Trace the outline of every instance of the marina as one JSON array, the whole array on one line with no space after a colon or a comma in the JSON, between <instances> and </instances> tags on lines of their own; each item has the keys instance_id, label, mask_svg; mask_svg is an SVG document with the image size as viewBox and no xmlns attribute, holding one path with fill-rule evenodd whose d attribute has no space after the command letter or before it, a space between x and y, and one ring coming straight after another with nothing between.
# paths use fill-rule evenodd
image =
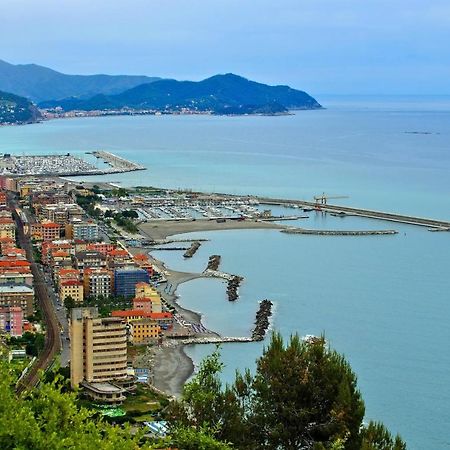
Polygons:
<instances>
[{"instance_id":1,"label":"marina","mask_svg":"<svg viewBox=\"0 0 450 450\"><path fill-rule=\"evenodd\" d=\"M138 170L145 170L145 167L119 157L111 153L101 151L92 153L98 158L103 160L111 167L104 169L99 169L93 164L79 157L69 153L34 156L14 155L7 153L0 154L0 175L17 177L24 176L69 176L92 175L103 175L128 172Z\"/></svg>"}]
</instances>

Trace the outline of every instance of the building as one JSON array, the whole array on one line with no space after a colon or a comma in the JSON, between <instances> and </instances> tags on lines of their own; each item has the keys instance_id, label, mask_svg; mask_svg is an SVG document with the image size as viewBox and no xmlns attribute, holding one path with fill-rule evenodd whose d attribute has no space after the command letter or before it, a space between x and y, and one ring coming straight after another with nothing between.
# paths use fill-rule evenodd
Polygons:
<instances>
[{"instance_id":1,"label":"building","mask_svg":"<svg viewBox=\"0 0 450 450\"><path fill-rule=\"evenodd\" d=\"M42 223L42 239L45 241L51 241L60 239L61 235L61 227L59 224L52 222L44 222L46 223Z\"/></svg>"},{"instance_id":2,"label":"building","mask_svg":"<svg viewBox=\"0 0 450 450\"><path fill-rule=\"evenodd\" d=\"M141 310L148 313L154 312L158 313L162 312L162 302L161 297L157 291L154 287L147 283L142 282L136 284L135 289L135 297L133 300L133 310Z\"/></svg>"},{"instance_id":3,"label":"building","mask_svg":"<svg viewBox=\"0 0 450 450\"><path fill-rule=\"evenodd\" d=\"M33 276L29 268L16 268L0 267L0 285L14 285L18 284L27 285L31 287L33 283Z\"/></svg>"},{"instance_id":4,"label":"building","mask_svg":"<svg viewBox=\"0 0 450 450\"><path fill-rule=\"evenodd\" d=\"M91 251L97 251L102 253L106 255L107 254L113 250L114 250L115 246L114 244L103 242L99 242L95 243L88 243L86 246L86 250Z\"/></svg>"},{"instance_id":5,"label":"building","mask_svg":"<svg viewBox=\"0 0 450 450\"><path fill-rule=\"evenodd\" d=\"M137 310L116 310L111 312L111 317L119 317L126 321L126 322L130 324L137 320L144 318L150 319L156 321L162 329L167 329L172 327L173 323L173 314L168 312L156 313L148 313L143 311Z\"/></svg>"},{"instance_id":6,"label":"building","mask_svg":"<svg viewBox=\"0 0 450 450\"><path fill-rule=\"evenodd\" d=\"M143 269L130 266L128 267L118 268L114 270L114 290L116 296L129 297L133 297L135 293L135 288L136 284L140 282L144 282L148 283L149 278L148 272Z\"/></svg>"},{"instance_id":7,"label":"building","mask_svg":"<svg viewBox=\"0 0 450 450\"><path fill-rule=\"evenodd\" d=\"M77 280L69 280L65 281L62 281L59 286L59 296L63 301L70 297L77 303L82 303L84 298L84 294L83 283Z\"/></svg>"},{"instance_id":8,"label":"building","mask_svg":"<svg viewBox=\"0 0 450 450\"><path fill-rule=\"evenodd\" d=\"M147 343L152 340L158 339L161 332L161 328L156 321L148 318L143 318L130 322L129 337L130 341L135 344Z\"/></svg>"},{"instance_id":9,"label":"building","mask_svg":"<svg viewBox=\"0 0 450 450\"><path fill-rule=\"evenodd\" d=\"M81 207L74 203L58 203L56 204L49 204L43 205L40 214L43 218L61 225L64 225L68 223L73 219L82 219L84 212Z\"/></svg>"},{"instance_id":10,"label":"building","mask_svg":"<svg viewBox=\"0 0 450 450\"><path fill-rule=\"evenodd\" d=\"M106 269L100 268L85 268L83 277L84 285L84 292L85 298L90 297L110 297L113 292L113 280L114 280L112 272Z\"/></svg>"},{"instance_id":11,"label":"building","mask_svg":"<svg viewBox=\"0 0 450 450\"><path fill-rule=\"evenodd\" d=\"M21 307L26 316L32 315L34 311L33 305L34 299L34 291L33 287L26 285L0 285L0 308L7 307Z\"/></svg>"},{"instance_id":12,"label":"building","mask_svg":"<svg viewBox=\"0 0 450 450\"><path fill-rule=\"evenodd\" d=\"M145 270L149 273L149 277L152 278L154 274L154 269L147 255L145 254L140 253L133 256L134 263L139 267Z\"/></svg>"},{"instance_id":13,"label":"building","mask_svg":"<svg viewBox=\"0 0 450 450\"><path fill-rule=\"evenodd\" d=\"M7 199L6 192L2 191L0 191L0 209L6 208L7 206Z\"/></svg>"},{"instance_id":14,"label":"building","mask_svg":"<svg viewBox=\"0 0 450 450\"><path fill-rule=\"evenodd\" d=\"M71 239L87 241L95 241L99 240L99 227L96 223L92 222L86 222L74 219L73 221L65 226L66 237Z\"/></svg>"},{"instance_id":15,"label":"building","mask_svg":"<svg viewBox=\"0 0 450 450\"><path fill-rule=\"evenodd\" d=\"M60 239L61 235L61 226L54 222L47 221L42 223L35 223L31 224L30 229L30 234L33 239L38 240L48 241L52 241Z\"/></svg>"},{"instance_id":16,"label":"building","mask_svg":"<svg viewBox=\"0 0 450 450\"><path fill-rule=\"evenodd\" d=\"M77 252L75 256L76 258L76 262L77 268L83 272L85 268L106 268L106 261L107 257L102 253L95 251L83 251L81 252Z\"/></svg>"},{"instance_id":17,"label":"building","mask_svg":"<svg viewBox=\"0 0 450 450\"><path fill-rule=\"evenodd\" d=\"M23 332L23 311L21 307L4 307L0 309L0 332L9 334L14 337L18 337L22 336Z\"/></svg>"},{"instance_id":18,"label":"building","mask_svg":"<svg viewBox=\"0 0 450 450\"><path fill-rule=\"evenodd\" d=\"M130 381L127 372L127 332L126 325L121 318L99 318L97 308L73 308L71 312L70 329L71 353L71 384L73 388L82 384L92 398L113 403L124 401L125 384Z\"/></svg>"},{"instance_id":19,"label":"building","mask_svg":"<svg viewBox=\"0 0 450 450\"><path fill-rule=\"evenodd\" d=\"M0 217L0 238L9 238L15 241L16 237L16 227L14 222L12 218L8 217Z\"/></svg>"}]
</instances>

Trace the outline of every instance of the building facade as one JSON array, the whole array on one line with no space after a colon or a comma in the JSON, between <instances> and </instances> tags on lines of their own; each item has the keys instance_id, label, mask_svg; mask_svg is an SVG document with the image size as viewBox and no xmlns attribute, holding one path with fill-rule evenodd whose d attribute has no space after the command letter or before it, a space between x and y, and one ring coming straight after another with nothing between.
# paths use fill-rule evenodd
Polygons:
<instances>
[{"instance_id":1,"label":"building facade","mask_svg":"<svg viewBox=\"0 0 450 450\"><path fill-rule=\"evenodd\" d=\"M70 330L71 350L71 384L74 388L84 381L91 383L99 383L127 380L127 332L126 325L121 318L99 318L97 308L73 308L71 312Z\"/></svg>"},{"instance_id":2,"label":"building facade","mask_svg":"<svg viewBox=\"0 0 450 450\"><path fill-rule=\"evenodd\" d=\"M134 297L135 291L135 287L137 283L142 282L148 283L149 279L149 274L143 269L138 268L134 267L124 267L115 269L114 274L114 290L116 296L129 297Z\"/></svg>"}]
</instances>

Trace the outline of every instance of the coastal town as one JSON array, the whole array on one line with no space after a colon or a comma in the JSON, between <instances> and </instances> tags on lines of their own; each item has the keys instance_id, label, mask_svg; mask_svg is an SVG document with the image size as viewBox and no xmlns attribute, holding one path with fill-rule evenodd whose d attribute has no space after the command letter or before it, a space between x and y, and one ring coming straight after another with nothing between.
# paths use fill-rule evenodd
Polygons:
<instances>
[{"instance_id":1,"label":"coastal town","mask_svg":"<svg viewBox=\"0 0 450 450\"><path fill-rule=\"evenodd\" d=\"M180 358L187 359L181 350L184 345L195 343L251 342L263 339L269 326L272 302L264 299L247 336L221 336L203 326L199 315L180 307L176 301L176 285L194 277L216 277L228 284L226 291L229 302L239 299L239 285L244 279L238 275L220 272L220 255L213 255L202 274L182 274L168 269L150 254L151 250L172 241L167 236L154 239L144 232L149 217L162 224L187 222L186 210L208 222L222 227L227 220L239 227L249 218L248 226L273 227L272 223L255 221L270 214L255 208L254 202L247 200L219 203L205 197L197 200L195 208L187 193L163 192L149 188L131 191L108 184L77 183L56 177L14 177L2 175L0 181L0 329L3 344L9 349L10 359L19 369L16 385L18 392L26 391L38 383L40 371L53 367L55 356L73 388L79 388L81 397L93 405L102 405L103 414L127 416L139 397L143 405L151 399L162 407L167 398L180 393L182 385L192 370L188 364L184 373L180 369ZM175 244L185 251L185 258L193 257L203 242L186 240ZM146 412L132 416L146 422L157 416ZM190 223L198 223L195 218L191 216Z\"/></svg>"},{"instance_id":2,"label":"coastal town","mask_svg":"<svg viewBox=\"0 0 450 450\"><path fill-rule=\"evenodd\" d=\"M264 340L273 320L275 299L259 298L253 322L248 324L248 332L241 336L224 336L205 327L199 314L184 308L178 304L177 287L182 283L199 278L215 278L224 283L223 299L231 303L240 301L240 286L246 281L242 274L221 271L221 254L211 254L202 272L179 272L168 267L154 255L159 250L178 252L184 260L193 258L207 239L183 237L184 232L249 229L274 230L290 235L343 236L395 235L397 230L312 230L295 225L309 218L310 214L363 217L394 223L405 223L438 231L450 231L449 222L328 204L329 199L324 193L309 201L175 190L146 186L125 188L113 183L76 181L62 177L45 175L46 171L68 166L74 162L69 158L35 156L32 160L16 158L16 172L34 175L0 174L0 330L1 340L17 378L15 384L17 393L26 392L38 384L42 375L57 370L77 393L78 399L111 420L130 421L151 436L165 435L164 411L170 401L182 394L184 384L194 371L193 364L184 351L185 346L195 344L251 343ZM91 154L106 161L113 170L140 170L135 164L111 153L98 151ZM302 339L313 343L319 338L308 334ZM89 169L83 163L75 168L82 172Z\"/></svg>"}]
</instances>

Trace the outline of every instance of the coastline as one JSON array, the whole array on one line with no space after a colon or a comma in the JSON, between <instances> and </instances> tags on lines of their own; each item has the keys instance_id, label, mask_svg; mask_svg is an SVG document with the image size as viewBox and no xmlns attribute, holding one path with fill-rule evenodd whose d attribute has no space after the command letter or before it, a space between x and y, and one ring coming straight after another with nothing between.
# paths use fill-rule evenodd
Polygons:
<instances>
[{"instance_id":1,"label":"coastline","mask_svg":"<svg viewBox=\"0 0 450 450\"><path fill-rule=\"evenodd\" d=\"M166 338L164 344L158 347L150 348L143 360L152 368L152 383L154 387L170 395L177 396L181 395L185 382L193 375L195 367L193 361L184 351L185 345L173 339ZM284 229L285 227L276 223L259 221L229 221L220 223L210 220L198 220L196 221L161 221L142 224L139 227L141 234L156 241L163 241L169 236L193 232L244 229ZM163 273L167 280L164 285L164 289L160 289L160 294L166 303L175 308L176 312L189 322L202 327L202 314L179 306L177 291L179 285L192 280L205 277L203 273L178 272L167 267L164 262L154 257L148 249L138 248L132 248L132 253L145 251L152 263ZM192 337L218 337L219 335L210 329L200 335L193 332Z\"/></svg>"},{"instance_id":2,"label":"coastline","mask_svg":"<svg viewBox=\"0 0 450 450\"><path fill-rule=\"evenodd\" d=\"M287 227L274 222L269 222L258 220L245 220L241 221L235 220L228 220L225 222L219 223L214 220L204 219L199 219L194 221L171 221L165 220L149 222L139 225L139 230L147 237L156 241L163 240L172 235L182 234L194 232L217 231L251 229L277 229L282 230Z\"/></svg>"}]
</instances>

